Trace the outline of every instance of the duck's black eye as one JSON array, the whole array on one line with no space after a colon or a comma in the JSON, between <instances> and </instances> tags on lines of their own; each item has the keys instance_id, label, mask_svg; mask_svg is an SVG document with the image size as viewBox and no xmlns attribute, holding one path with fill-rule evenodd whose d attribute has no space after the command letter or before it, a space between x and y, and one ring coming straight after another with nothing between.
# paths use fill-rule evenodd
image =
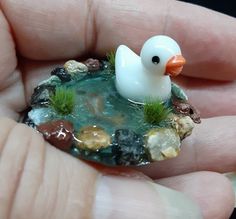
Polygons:
<instances>
[{"instance_id":1,"label":"duck's black eye","mask_svg":"<svg viewBox=\"0 0 236 219\"><path fill-rule=\"evenodd\" d=\"M157 65L160 61L160 58L157 56L153 56L152 58L152 62Z\"/></svg>"}]
</instances>

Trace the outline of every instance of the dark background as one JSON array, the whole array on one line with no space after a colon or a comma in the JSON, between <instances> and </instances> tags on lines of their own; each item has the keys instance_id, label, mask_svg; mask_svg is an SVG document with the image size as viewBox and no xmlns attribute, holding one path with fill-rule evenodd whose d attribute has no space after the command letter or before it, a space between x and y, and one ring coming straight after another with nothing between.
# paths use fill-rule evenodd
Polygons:
<instances>
[{"instance_id":1,"label":"dark background","mask_svg":"<svg viewBox=\"0 0 236 219\"><path fill-rule=\"evenodd\" d=\"M200 5L226 14L236 17L236 1L232 0L182 0L182 1Z\"/></svg>"},{"instance_id":2,"label":"dark background","mask_svg":"<svg viewBox=\"0 0 236 219\"><path fill-rule=\"evenodd\" d=\"M214 10L219 12L227 14L231 16L236 17L236 1L230 0L182 0L182 1L191 3L203 6ZM236 219L236 209L235 209L230 219Z\"/></svg>"}]
</instances>

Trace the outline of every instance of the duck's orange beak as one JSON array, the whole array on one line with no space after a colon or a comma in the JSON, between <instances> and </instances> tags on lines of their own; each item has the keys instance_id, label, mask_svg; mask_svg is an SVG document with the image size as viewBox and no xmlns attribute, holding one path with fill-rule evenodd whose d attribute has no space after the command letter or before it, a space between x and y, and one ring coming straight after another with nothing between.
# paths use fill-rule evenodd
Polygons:
<instances>
[{"instance_id":1,"label":"duck's orange beak","mask_svg":"<svg viewBox=\"0 0 236 219\"><path fill-rule=\"evenodd\" d=\"M165 75L176 76L180 74L183 68L183 66L186 62L185 58L181 55L175 55L177 56L173 56L167 63L166 68Z\"/></svg>"}]
</instances>

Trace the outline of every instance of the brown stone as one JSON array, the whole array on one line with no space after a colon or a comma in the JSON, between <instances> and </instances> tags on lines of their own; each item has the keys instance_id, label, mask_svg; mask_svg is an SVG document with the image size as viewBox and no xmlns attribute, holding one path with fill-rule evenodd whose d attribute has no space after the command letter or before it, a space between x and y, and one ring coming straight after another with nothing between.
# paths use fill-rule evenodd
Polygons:
<instances>
[{"instance_id":1,"label":"brown stone","mask_svg":"<svg viewBox=\"0 0 236 219\"><path fill-rule=\"evenodd\" d=\"M58 121L53 121L41 124L38 127L37 125L37 130L42 133L46 141L58 148L65 151L69 150L72 144L73 138L73 125L68 121L60 120L56 120Z\"/></svg>"},{"instance_id":2,"label":"brown stone","mask_svg":"<svg viewBox=\"0 0 236 219\"><path fill-rule=\"evenodd\" d=\"M99 60L90 58L88 59L83 63L88 67L89 72L90 71L95 71L100 70L100 64Z\"/></svg>"},{"instance_id":3,"label":"brown stone","mask_svg":"<svg viewBox=\"0 0 236 219\"><path fill-rule=\"evenodd\" d=\"M188 102L177 99L173 99L172 101L172 105L174 109L175 112L180 114L183 115L188 116L192 119L194 123L199 123L197 124L201 123L200 114L198 110L190 104Z\"/></svg>"},{"instance_id":4,"label":"brown stone","mask_svg":"<svg viewBox=\"0 0 236 219\"><path fill-rule=\"evenodd\" d=\"M102 148L104 148L110 145L111 143L111 137L105 131L105 130L100 127L94 126L88 126L83 128L79 131L79 132L76 137L78 139L76 139L78 143L77 144L78 148L85 149L94 150L98 150Z\"/></svg>"}]
</instances>

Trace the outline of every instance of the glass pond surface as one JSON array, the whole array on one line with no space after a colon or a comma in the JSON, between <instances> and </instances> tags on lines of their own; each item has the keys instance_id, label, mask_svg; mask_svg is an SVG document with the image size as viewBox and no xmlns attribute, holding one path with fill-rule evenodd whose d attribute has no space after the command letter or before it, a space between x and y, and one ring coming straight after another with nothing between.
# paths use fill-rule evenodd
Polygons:
<instances>
[{"instance_id":1,"label":"glass pond surface","mask_svg":"<svg viewBox=\"0 0 236 219\"><path fill-rule=\"evenodd\" d=\"M112 135L117 129L130 129L138 133L143 133L152 127L151 125L147 124L144 119L143 109L142 111L143 106L135 104L125 99L118 94L115 87L114 80L114 76L110 74L97 73L92 76L90 75L86 76L80 80L75 82L68 86L75 88L77 95L76 102L76 106L75 110L74 115L77 119L73 122L77 130L78 129L85 126L90 126L94 125L103 127L108 133Z\"/></svg>"},{"instance_id":2,"label":"glass pond surface","mask_svg":"<svg viewBox=\"0 0 236 219\"><path fill-rule=\"evenodd\" d=\"M131 165L143 165L155 161L162 160L177 156L180 150L181 141L186 137L191 134L193 127L193 120L189 117L194 108L187 103L187 97L179 86L172 84L172 97L164 106L172 111L171 116L155 125L146 122L144 112L144 105L134 103L120 96L116 89L114 70L106 63L104 68L94 71L85 70L82 72L71 73L65 68L57 68L52 71L52 76L48 79L40 83L35 89L31 99L31 109L28 113L24 122L42 133L45 139L54 146L71 154L76 157L101 163L107 165L122 165L126 166ZM75 102L73 110L70 114L62 115L56 108L52 107L52 95L56 94L58 89L70 91L72 90L75 95ZM75 61L69 61L76 65L83 66L83 64ZM65 101L59 98L58 101L63 105ZM171 100L175 99L174 106Z\"/></svg>"}]
</instances>

